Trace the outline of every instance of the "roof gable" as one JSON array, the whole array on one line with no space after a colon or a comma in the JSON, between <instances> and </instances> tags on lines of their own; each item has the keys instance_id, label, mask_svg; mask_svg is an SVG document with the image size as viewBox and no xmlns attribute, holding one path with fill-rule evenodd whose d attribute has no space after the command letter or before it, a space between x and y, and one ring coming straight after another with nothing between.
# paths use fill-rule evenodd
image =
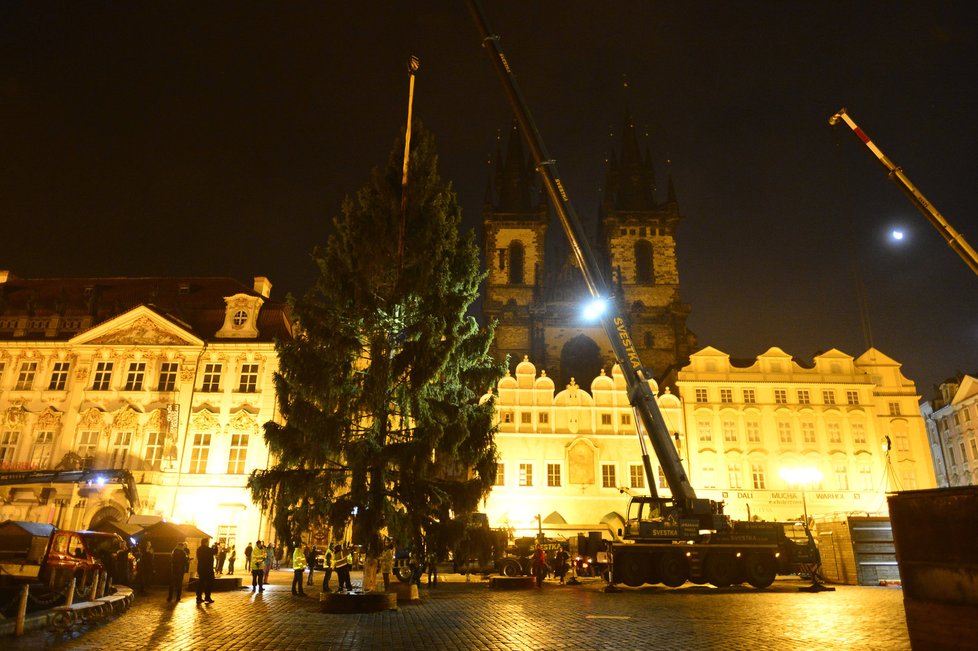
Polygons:
<instances>
[{"instance_id":1,"label":"roof gable","mask_svg":"<svg viewBox=\"0 0 978 651\"><path fill-rule=\"evenodd\" d=\"M70 343L80 345L153 345L186 346L199 346L203 344L202 340L192 334L185 328L171 320L162 316L147 306L139 306L71 338Z\"/></svg>"}]
</instances>

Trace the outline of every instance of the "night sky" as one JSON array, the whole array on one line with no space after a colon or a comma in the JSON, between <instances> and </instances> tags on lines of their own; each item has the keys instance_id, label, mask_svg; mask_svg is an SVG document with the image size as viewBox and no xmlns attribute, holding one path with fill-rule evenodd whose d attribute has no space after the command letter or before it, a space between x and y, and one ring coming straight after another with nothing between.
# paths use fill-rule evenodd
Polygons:
<instances>
[{"instance_id":1,"label":"night sky","mask_svg":"<svg viewBox=\"0 0 978 651\"><path fill-rule=\"evenodd\" d=\"M683 300L693 305L689 324L700 340L739 358L752 358L775 345L804 360L833 347L857 357L871 343L898 361L927 398L933 385L959 372L978 372L978 279L888 179L879 164L846 127L829 127L827 118L843 106L974 247L978 245L978 40L973 2L709 2L485 0L487 14L515 70L544 140L583 220L595 220L607 155L616 148L627 104L656 163L661 200L671 173L685 219L678 231L678 249ZM343 197L359 188L386 157L406 117L408 56L421 58L414 113L437 135L443 177L453 181L468 224L478 224L497 130L507 130L512 115L462 0L322 2L50 2L5 0L0 5L0 265L21 277L161 275L270 276L276 297L304 291L316 273L307 254L324 240ZM907 236L898 246L887 235L898 226Z\"/></svg>"}]
</instances>

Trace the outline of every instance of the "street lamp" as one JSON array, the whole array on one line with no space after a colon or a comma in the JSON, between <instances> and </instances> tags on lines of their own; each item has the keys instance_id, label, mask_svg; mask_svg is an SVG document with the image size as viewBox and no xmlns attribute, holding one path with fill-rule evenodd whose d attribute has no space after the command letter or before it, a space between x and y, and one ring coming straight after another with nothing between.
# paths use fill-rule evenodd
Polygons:
<instances>
[{"instance_id":1,"label":"street lamp","mask_svg":"<svg viewBox=\"0 0 978 651\"><path fill-rule=\"evenodd\" d=\"M802 496L805 526L809 527L809 522L805 492L806 486L819 483L823 478L821 471L816 468L810 467L783 467L780 471L780 477L790 485L799 485Z\"/></svg>"}]
</instances>

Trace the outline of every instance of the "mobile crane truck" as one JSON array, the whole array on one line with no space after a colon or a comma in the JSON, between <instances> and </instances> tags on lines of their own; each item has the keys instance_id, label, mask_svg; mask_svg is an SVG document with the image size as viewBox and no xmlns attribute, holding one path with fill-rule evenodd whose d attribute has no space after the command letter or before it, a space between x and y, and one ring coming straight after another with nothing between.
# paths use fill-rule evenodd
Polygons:
<instances>
[{"instance_id":1,"label":"mobile crane truck","mask_svg":"<svg viewBox=\"0 0 978 651\"><path fill-rule=\"evenodd\" d=\"M478 0L467 0L468 7L528 146L549 199L567 237L592 299L607 304L600 320L624 375L651 495L631 498L622 542L609 543L612 556L611 586L619 582L629 586L661 583L675 588L688 581L725 586L746 581L758 589L771 585L778 574L815 573L821 557L806 523L789 523L733 521L723 513L723 503L698 497L687 477L649 382L649 376L632 342L625 319L616 304L557 171L555 162L548 154L508 62ZM672 494L671 498L658 495L643 430L647 434ZM802 536L786 536L786 531L802 530Z\"/></svg>"}]
</instances>

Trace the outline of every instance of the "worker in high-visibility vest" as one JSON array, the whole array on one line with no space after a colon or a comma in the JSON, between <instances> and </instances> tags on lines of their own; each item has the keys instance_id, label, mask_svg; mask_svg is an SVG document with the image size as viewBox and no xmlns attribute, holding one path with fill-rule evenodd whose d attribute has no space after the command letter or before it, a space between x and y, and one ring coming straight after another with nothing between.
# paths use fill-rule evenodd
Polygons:
<instances>
[{"instance_id":1,"label":"worker in high-visibility vest","mask_svg":"<svg viewBox=\"0 0 978 651\"><path fill-rule=\"evenodd\" d=\"M292 586L292 592L293 596L305 596L303 586L304 572L307 566L306 557L308 549L302 547L300 541L295 543L292 559L292 567L294 571L294 576Z\"/></svg>"},{"instance_id":2,"label":"worker in high-visibility vest","mask_svg":"<svg viewBox=\"0 0 978 651\"><path fill-rule=\"evenodd\" d=\"M255 543L251 558L251 568L253 580L252 591L264 592L264 563L268 550L260 540Z\"/></svg>"}]
</instances>

